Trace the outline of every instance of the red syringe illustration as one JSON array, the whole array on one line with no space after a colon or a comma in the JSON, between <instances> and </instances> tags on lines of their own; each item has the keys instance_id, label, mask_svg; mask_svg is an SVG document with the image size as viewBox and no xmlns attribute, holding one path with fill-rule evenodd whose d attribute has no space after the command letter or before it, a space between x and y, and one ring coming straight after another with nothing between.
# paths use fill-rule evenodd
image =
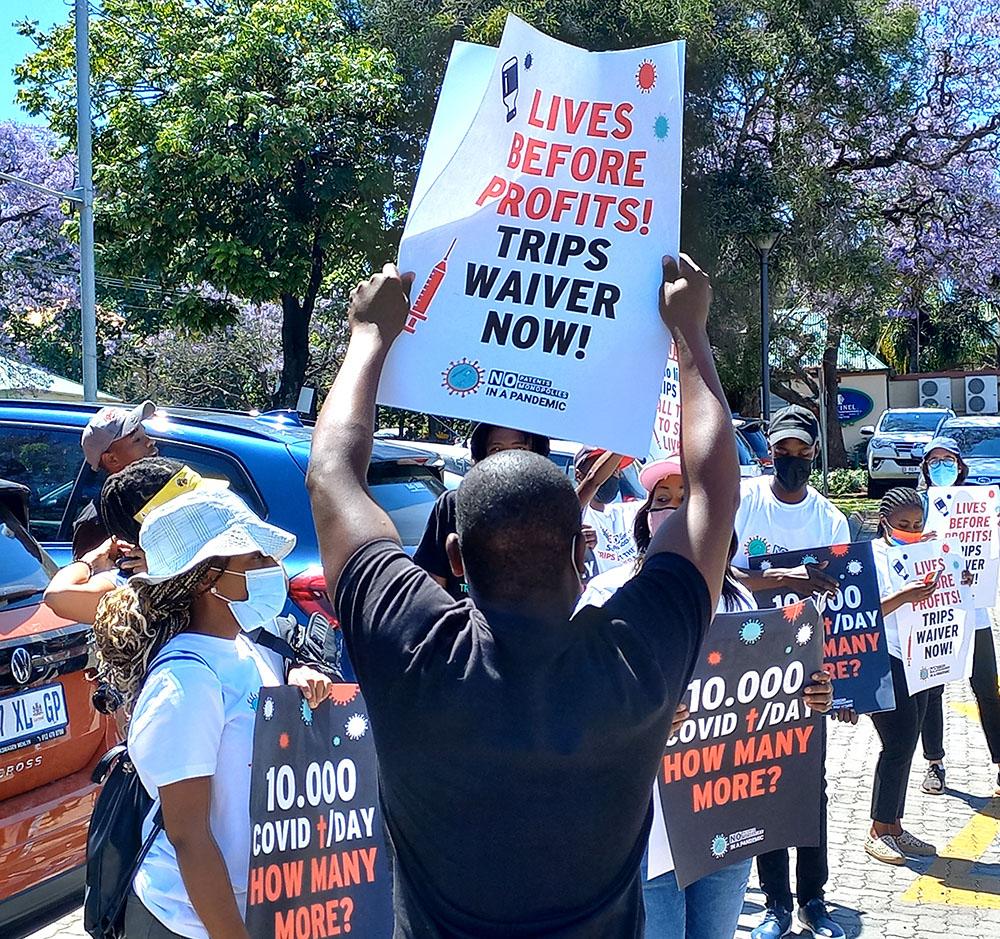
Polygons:
<instances>
[{"instance_id":1,"label":"red syringe illustration","mask_svg":"<svg viewBox=\"0 0 1000 939\"><path fill-rule=\"evenodd\" d=\"M409 318L404 328L408 333L414 333L418 322L426 320L428 311L447 273L448 259L457 241L455 238L442 259L434 266L411 309Z\"/></svg>"}]
</instances>

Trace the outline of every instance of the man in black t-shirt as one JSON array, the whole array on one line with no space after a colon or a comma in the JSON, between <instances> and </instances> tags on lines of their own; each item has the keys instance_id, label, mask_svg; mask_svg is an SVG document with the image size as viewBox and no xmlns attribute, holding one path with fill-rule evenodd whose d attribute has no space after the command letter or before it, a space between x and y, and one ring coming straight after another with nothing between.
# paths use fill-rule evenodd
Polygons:
<instances>
[{"instance_id":1,"label":"man in black t-shirt","mask_svg":"<svg viewBox=\"0 0 1000 939\"><path fill-rule=\"evenodd\" d=\"M457 534L457 491L450 490L441 494L436 501L413 559L416 564L422 568L455 599L465 599L468 595L468 585L465 577L456 573L446 548L448 537ZM547 458L550 451L549 437L483 423L479 423L470 437L470 451L475 464L489 456L511 450L531 451ZM577 495L582 509L588 506L600 487L610 478L621 459L620 455L601 450L592 450L594 455L587 473L578 474ZM585 524L582 529L589 556L597 543L597 533L593 527Z\"/></svg>"},{"instance_id":2,"label":"man in black t-shirt","mask_svg":"<svg viewBox=\"0 0 1000 939\"><path fill-rule=\"evenodd\" d=\"M401 277L392 264L355 290L350 309L352 335L346 357L316 425L308 482L326 577L368 707L380 765L380 797L395 856L395 937L640 939L644 922L639 869L651 821L651 789L674 714L721 590L737 503L739 475L729 411L716 373L705 327L712 290L705 275L683 256L680 264L666 257L660 308L678 349L687 500L655 534L641 572L601 609L587 607L572 619L584 551L578 495L552 462L530 452L502 452L475 465L457 490L457 532L446 541L449 558L467 576L471 600L456 601L403 553L393 524L366 489L376 391L387 352L406 321L412 275Z\"/></svg>"}]
</instances>

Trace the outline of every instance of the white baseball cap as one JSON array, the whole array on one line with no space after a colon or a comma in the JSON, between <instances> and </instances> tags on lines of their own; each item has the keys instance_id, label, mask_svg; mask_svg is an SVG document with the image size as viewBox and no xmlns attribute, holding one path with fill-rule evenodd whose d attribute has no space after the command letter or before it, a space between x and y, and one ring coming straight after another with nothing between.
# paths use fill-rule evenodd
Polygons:
<instances>
[{"instance_id":1,"label":"white baseball cap","mask_svg":"<svg viewBox=\"0 0 1000 939\"><path fill-rule=\"evenodd\" d=\"M202 488L180 495L150 512L140 528L139 544L145 554L147 572L134 575L129 579L153 584L165 582L189 571L201 563L215 557L233 557L257 552L281 560L292 551L296 543L296 536L261 520L239 497L227 489L206 489Z\"/></svg>"}]
</instances>

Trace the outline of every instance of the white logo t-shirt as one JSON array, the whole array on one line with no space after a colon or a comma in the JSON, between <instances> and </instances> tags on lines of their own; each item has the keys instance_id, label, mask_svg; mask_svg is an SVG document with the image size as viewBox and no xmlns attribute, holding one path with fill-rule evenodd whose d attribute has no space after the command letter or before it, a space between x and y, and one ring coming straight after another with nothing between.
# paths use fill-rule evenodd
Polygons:
<instances>
[{"instance_id":1,"label":"white logo t-shirt","mask_svg":"<svg viewBox=\"0 0 1000 939\"><path fill-rule=\"evenodd\" d=\"M836 506L812 487L808 487L805 500L794 504L783 503L774 496L771 487L771 477L765 476L744 481L741 488L741 501L736 515L735 526L738 543L733 563L737 568L750 569L750 557L849 543L851 539L849 527L845 516Z\"/></svg>"},{"instance_id":2,"label":"white logo t-shirt","mask_svg":"<svg viewBox=\"0 0 1000 939\"><path fill-rule=\"evenodd\" d=\"M184 632L167 643L158 659L189 652L194 655L158 666L146 682L136 702L128 734L129 755L147 792L156 800L158 788L191 778L212 776L210 828L223 856L240 910L245 911L250 851L249 804L254 725L259 688L283 684L284 665L280 655L255 644L243 632L233 640ZM191 939L208 939L208 935L189 898L181 876L176 854L165 832L159 832L134 881L135 892L144 905L169 930ZM144 825L143 839L150 833L158 800Z\"/></svg>"},{"instance_id":3,"label":"white logo t-shirt","mask_svg":"<svg viewBox=\"0 0 1000 939\"><path fill-rule=\"evenodd\" d=\"M597 534L597 544L594 550L596 566L595 573L603 573L625 563L634 563L638 556L638 552L633 533L635 518L644 503L637 501L607 504L602 512L588 506L583 515L583 524L593 527Z\"/></svg>"}]
</instances>

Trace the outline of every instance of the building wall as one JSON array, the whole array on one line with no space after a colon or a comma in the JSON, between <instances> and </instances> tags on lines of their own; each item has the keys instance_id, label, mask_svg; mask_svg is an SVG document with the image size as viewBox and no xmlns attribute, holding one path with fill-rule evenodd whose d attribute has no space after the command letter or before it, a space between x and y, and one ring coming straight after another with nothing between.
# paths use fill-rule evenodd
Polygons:
<instances>
[{"instance_id":1,"label":"building wall","mask_svg":"<svg viewBox=\"0 0 1000 939\"><path fill-rule=\"evenodd\" d=\"M860 428L875 423L880 415L889 406L889 379L886 371L856 373L846 372L840 374L840 392L848 389L860 392L868 396L872 401L872 409L870 413L859 419L850 423L842 423L845 447L849 452L862 441ZM813 398L810 388L803 383L795 382L792 386L796 392L807 398Z\"/></svg>"},{"instance_id":2,"label":"building wall","mask_svg":"<svg viewBox=\"0 0 1000 939\"><path fill-rule=\"evenodd\" d=\"M918 407L919 403L921 382L928 380L949 379L951 389L951 407L959 414L967 414L966 393L966 379L971 377L998 376L998 370L980 370L963 373L958 372L928 373L896 377L889 380L889 398L891 407Z\"/></svg>"}]
</instances>

